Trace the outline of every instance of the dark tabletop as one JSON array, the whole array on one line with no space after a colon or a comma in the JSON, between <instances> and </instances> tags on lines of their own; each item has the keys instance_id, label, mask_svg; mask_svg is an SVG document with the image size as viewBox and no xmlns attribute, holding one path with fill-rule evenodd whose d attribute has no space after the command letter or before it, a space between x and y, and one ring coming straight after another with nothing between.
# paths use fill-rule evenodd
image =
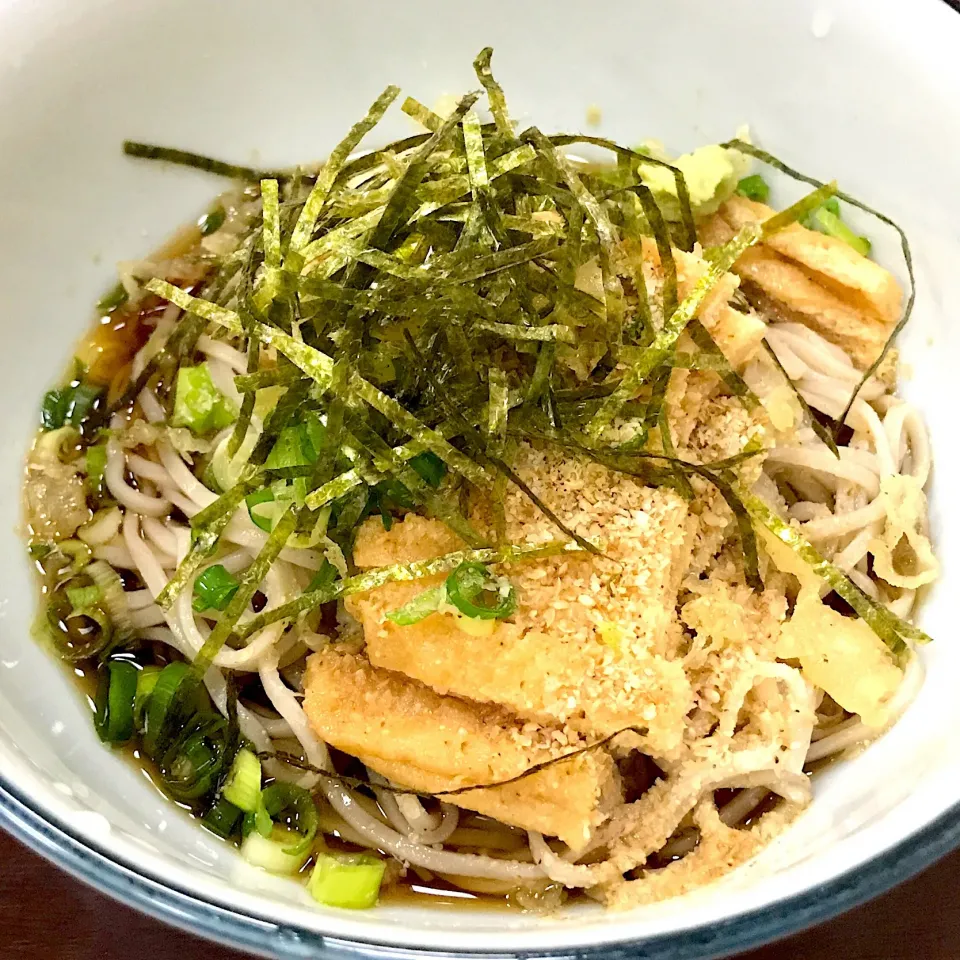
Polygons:
<instances>
[{"instance_id":1,"label":"dark tabletop","mask_svg":"<svg viewBox=\"0 0 960 960\"><path fill-rule=\"evenodd\" d=\"M128 909L82 885L0 832L0 959L7 960L237 960L244 956L196 939ZM895 891L828 924L744 956L741 960L925 960L958 960L960 956L960 850Z\"/></svg>"}]
</instances>

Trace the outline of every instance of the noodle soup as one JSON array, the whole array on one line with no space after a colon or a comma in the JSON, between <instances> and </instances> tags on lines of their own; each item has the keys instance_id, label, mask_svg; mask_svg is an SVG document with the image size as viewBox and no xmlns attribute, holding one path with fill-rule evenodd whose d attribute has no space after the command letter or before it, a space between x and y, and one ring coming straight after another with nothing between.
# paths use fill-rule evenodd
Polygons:
<instances>
[{"instance_id":1,"label":"noodle soup","mask_svg":"<svg viewBox=\"0 0 960 960\"><path fill-rule=\"evenodd\" d=\"M363 155L356 150L399 94L389 87L319 169L257 171L145 144L127 143L129 155L192 164L239 181L149 260L125 263L65 382L46 394L24 485L30 549L44 586L37 636L96 683L93 719L102 741L142 757L162 790L264 871L304 878L318 903L364 908L401 887L457 898L499 898L528 909L554 909L581 892L615 909L682 894L746 861L801 814L811 798L811 769L861 748L895 722L923 678L916 646L929 639L908 621L918 592L939 574L925 521L930 452L920 414L897 395L894 338L905 318L903 290L846 223L832 183L775 212L762 165L793 171L741 140L672 159L593 137L552 136L515 127L484 50L475 65L494 120L482 123L470 94L446 117L409 98L402 106L426 131ZM606 151L606 162L576 163L571 154L586 147Z\"/></svg>"}]
</instances>

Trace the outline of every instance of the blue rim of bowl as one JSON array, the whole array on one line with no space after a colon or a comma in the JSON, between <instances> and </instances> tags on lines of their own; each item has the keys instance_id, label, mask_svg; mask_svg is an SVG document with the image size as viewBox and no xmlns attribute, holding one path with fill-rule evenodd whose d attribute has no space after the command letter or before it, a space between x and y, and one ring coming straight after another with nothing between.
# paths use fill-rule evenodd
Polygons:
<instances>
[{"instance_id":1,"label":"blue rim of bowl","mask_svg":"<svg viewBox=\"0 0 960 960\"><path fill-rule=\"evenodd\" d=\"M954 805L930 824L873 859L812 890L718 923L670 934L566 950L470 951L419 950L356 940L349 941L266 921L232 910L151 879L91 847L62 824L49 819L0 772L0 826L43 857L99 891L150 916L188 932L231 947L284 960L319 958L326 960L407 960L477 957L493 960L500 958L594 960L711 960L748 950L797 933L853 909L903 883L960 846L960 803ZM960 14L960 0L944 0L947 6Z\"/></svg>"},{"instance_id":2,"label":"blue rim of bowl","mask_svg":"<svg viewBox=\"0 0 960 960\"><path fill-rule=\"evenodd\" d=\"M877 896L912 877L960 845L960 802L886 852L818 887L730 919L674 933L564 950L440 950L390 946L372 941L346 940L264 920L224 907L189 892L179 890L144 875L90 846L65 825L49 818L4 776L0 773L0 825L33 850L82 881L126 905L186 931L235 948L285 960L299 958L396 960L463 957L591 960L710 960L758 947L830 919Z\"/></svg>"},{"instance_id":3,"label":"blue rim of bowl","mask_svg":"<svg viewBox=\"0 0 960 960\"><path fill-rule=\"evenodd\" d=\"M581 960L710 960L747 950L796 933L852 909L906 881L960 845L960 802L932 822L880 855L811 890L729 919L675 933L562 950L444 950L398 947L370 941L338 939L293 926L266 921L159 882L94 848L62 823L46 815L4 775L0 773L0 826L45 858L91 886L126 905L186 931L232 947L273 958L322 958L326 960L413 960L480 957L490 960L554 958Z\"/></svg>"}]
</instances>

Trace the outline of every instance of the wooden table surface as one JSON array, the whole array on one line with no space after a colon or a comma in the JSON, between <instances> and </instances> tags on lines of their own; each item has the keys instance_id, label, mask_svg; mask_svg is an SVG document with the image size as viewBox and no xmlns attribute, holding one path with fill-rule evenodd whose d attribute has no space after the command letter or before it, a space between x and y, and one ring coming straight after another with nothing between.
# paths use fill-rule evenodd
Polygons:
<instances>
[{"instance_id":1,"label":"wooden table surface","mask_svg":"<svg viewBox=\"0 0 960 960\"><path fill-rule=\"evenodd\" d=\"M246 956L192 937L128 909L82 885L0 832L0 959L5 960L241 960ZM740 960L952 960L960 959L960 850L895 891L836 920L782 942L744 955Z\"/></svg>"}]
</instances>

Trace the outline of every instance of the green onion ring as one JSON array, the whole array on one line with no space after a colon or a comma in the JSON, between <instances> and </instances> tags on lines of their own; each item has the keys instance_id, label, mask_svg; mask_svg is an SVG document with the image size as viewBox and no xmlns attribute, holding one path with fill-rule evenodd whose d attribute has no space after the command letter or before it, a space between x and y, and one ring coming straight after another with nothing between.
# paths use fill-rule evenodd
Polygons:
<instances>
[{"instance_id":1,"label":"green onion ring","mask_svg":"<svg viewBox=\"0 0 960 960\"><path fill-rule=\"evenodd\" d=\"M108 661L101 668L96 696L95 729L102 742L119 744L128 742L134 733L134 706L139 671L133 661L116 659Z\"/></svg>"},{"instance_id":2,"label":"green onion ring","mask_svg":"<svg viewBox=\"0 0 960 960\"><path fill-rule=\"evenodd\" d=\"M500 593L492 581L490 573L484 565L476 562L464 562L452 571L446 582L447 599L465 616L476 619L505 619L513 613L517 606L516 590L511 586L506 594ZM492 606L479 604L475 602L481 595L496 593L496 603Z\"/></svg>"},{"instance_id":3,"label":"green onion ring","mask_svg":"<svg viewBox=\"0 0 960 960\"><path fill-rule=\"evenodd\" d=\"M283 852L291 856L302 856L311 848L318 829L319 818L315 803L309 792L295 784L281 781L277 781L262 790L262 803L273 822L281 814L287 812L292 814L291 828L301 835L301 840L289 847L283 848Z\"/></svg>"}]
</instances>

